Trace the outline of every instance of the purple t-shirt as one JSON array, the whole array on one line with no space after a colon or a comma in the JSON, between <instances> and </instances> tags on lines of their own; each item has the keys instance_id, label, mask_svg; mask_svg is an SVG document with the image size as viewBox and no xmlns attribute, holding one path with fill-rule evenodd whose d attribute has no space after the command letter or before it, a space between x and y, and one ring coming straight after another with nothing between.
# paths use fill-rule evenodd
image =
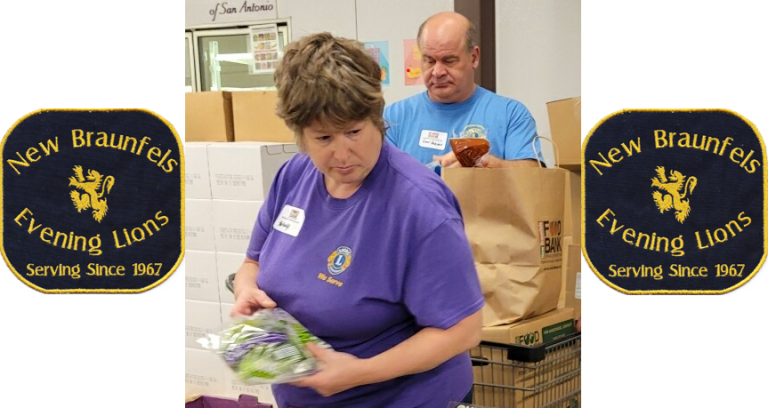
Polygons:
<instances>
[{"instance_id":1,"label":"purple t-shirt","mask_svg":"<svg viewBox=\"0 0 768 408\"><path fill-rule=\"evenodd\" d=\"M424 327L447 329L480 309L484 302L458 204L454 196L437 175L406 154L384 143L378 162L358 190L349 199L336 199L328 195L321 174L306 155L297 155L280 169L254 226L247 256L261 263L257 283L277 304L295 317L313 333L327 342L336 350L364 358L375 356L403 342ZM333 407L426 407L445 408L449 401L461 401L472 387L472 370L468 354L464 353L427 372L354 388L326 398L311 389L284 385L273 385L273 392L280 408Z\"/></svg>"}]
</instances>

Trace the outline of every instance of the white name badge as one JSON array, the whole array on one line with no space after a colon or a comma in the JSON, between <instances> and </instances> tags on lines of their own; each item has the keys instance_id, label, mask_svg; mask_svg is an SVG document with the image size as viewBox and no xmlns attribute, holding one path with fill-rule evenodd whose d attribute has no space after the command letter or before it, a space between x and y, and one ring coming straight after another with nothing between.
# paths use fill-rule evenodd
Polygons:
<instances>
[{"instance_id":1,"label":"white name badge","mask_svg":"<svg viewBox=\"0 0 768 408\"><path fill-rule=\"evenodd\" d=\"M430 130L422 130L419 142L420 147L428 148L442 151L446 146L448 136L446 132L441 132Z\"/></svg>"},{"instance_id":2,"label":"white name badge","mask_svg":"<svg viewBox=\"0 0 768 408\"><path fill-rule=\"evenodd\" d=\"M289 205L285 205L273 225L274 229L289 235L296 237L299 233L303 225L305 218L304 210Z\"/></svg>"}]
</instances>

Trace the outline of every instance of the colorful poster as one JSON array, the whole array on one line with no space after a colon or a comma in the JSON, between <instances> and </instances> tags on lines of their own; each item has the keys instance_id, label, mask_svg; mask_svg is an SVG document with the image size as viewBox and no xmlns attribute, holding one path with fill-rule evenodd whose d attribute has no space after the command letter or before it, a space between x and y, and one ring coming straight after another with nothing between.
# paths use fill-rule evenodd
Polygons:
<instances>
[{"instance_id":1,"label":"colorful poster","mask_svg":"<svg viewBox=\"0 0 768 408\"><path fill-rule=\"evenodd\" d=\"M403 51L404 49L404 72L405 84L406 86L413 85L423 85L423 80L421 76L421 67L420 69L421 54L415 39L411 39L409 40L404 40Z\"/></svg>"},{"instance_id":2,"label":"colorful poster","mask_svg":"<svg viewBox=\"0 0 768 408\"><path fill-rule=\"evenodd\" d=\"M260 74L268 74L273 73L279 58L278 35L276 24L262 24L248 27L250 31L249 40L251 53L253 57L249 69L249 74L253 75Z\"/></svg>"},{"instance_id":3,"label":"colorful poster","mask_svg":"<svg viewBox=\"0 0 768 408\"><path fill-rule=\"evenodd\" d=\"M390 81L390 68L388 58L388 42L384 41L378 41L376 42L365 42L364 46L367 52L368 51L381 67L381 80L383 85L389 85Z\"/></svg>"}]
</instances>

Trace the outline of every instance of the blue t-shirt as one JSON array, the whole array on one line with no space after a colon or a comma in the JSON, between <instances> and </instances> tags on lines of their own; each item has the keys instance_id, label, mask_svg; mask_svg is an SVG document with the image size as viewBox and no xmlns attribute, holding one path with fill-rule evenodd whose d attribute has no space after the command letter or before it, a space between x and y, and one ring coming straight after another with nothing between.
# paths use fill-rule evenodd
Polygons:
<instances>
[{"instance_id":1,"label":"blue t-shirt","mask_svg":"<svg viewBox=\"0 0 768 408\"><path fill-rule=\"evenodd\" d=\"M532 146L536 131L535 121L526 107L518 101L498 95L477 85L476 90L470 98L462 102L449 104L436 103L429 99L426 91L385 107L384 118L388 127L386 139L424 164L431 162L434 155L442 155L451 151L448 139L459 137L486 137L490 143L490 154L506 160L529 159L537 159ZM536 150L541 158L539 142L537 141Z\"/></svg>"},{"instance_id":2,"label":"blue t-shirt","mask_svg":"<svg viewBox=\"0 0 768 408\"><path fill-rule=\"evenodd\" d=\"M377 163L358 190L348 199L336 199L328 195L321 174L306 155L297 155L281 168L255 223L247 256L261 263L257 283L275 302L336 350L364 358L375 356L399 344L425 327L447 329L480 309L484 303L470 247L465 234L458 202L439 177L404 153L384 143ZM273 386L273 392L280 408L331 407L424 407L445 408L449 401L461 401L472 386L472 370L468 353L463 353L427 372L354 388L326 398L309 388L300 388L285 384Z\"/></svg>"}]
</instances>

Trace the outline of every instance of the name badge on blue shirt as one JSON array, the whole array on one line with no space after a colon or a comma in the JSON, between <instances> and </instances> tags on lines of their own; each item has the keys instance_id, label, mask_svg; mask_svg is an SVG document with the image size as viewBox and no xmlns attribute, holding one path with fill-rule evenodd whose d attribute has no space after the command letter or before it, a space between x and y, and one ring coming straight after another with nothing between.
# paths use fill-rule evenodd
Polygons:
<instances>
[{"instance_id":1,"label":"name badge on blue shirt","mask_svg":"<svg viewBox=\"0 0 768 408\"><path fill-rule=\"evenodd\" d=\"M447 137L447 133L431 130L422 130L418 146L442 151L446 147Z\"/></svg>"}]
</instances>

